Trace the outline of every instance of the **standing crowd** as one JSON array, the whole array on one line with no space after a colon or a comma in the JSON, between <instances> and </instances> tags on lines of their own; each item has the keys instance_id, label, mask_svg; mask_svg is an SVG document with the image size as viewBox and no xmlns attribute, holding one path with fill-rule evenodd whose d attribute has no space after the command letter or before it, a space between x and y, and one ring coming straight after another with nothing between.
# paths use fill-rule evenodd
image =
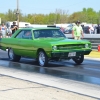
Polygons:
<instances>
[{"instance_id":1,"label":"standing crowd","mask_svg":"<svg viewBox=\"0 0 100 100\"><path fill-rule=\"evenodd\" d=\"M0 38L6 38L11 37L18 28L18 25L17 27L16 22L12 22L14 23L10 26L8 24L6 25L3 23L1 24L0 29Z\"/></svg>"}]
</instances>

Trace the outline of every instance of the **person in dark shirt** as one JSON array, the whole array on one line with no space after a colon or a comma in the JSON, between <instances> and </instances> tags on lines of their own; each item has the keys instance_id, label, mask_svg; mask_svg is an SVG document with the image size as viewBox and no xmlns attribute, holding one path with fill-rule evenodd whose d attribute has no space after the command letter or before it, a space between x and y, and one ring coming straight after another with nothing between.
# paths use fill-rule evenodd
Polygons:
<instances>
[{"instance_id":1,"label":"person in dark shirt","mask_svg":"<svg viewBox=\"0 0 100 100\"><path fill-rule=\"evenodd\" d=\"M18 29L18 25L17 27L16 22L13 22L13 25L11 25L12 34L14 34L14 32Z\"/></svg>"},{"instance_id":2,"label":"person in dark shirt","mask_svg":"<svg viewBox=\"0 0 100 100\"><path fill-rule=\"evenodd\" d=\"M97 29L97 34L100 34L100 25L99 23L96 29Z\"/></svg>"}]
</instances>

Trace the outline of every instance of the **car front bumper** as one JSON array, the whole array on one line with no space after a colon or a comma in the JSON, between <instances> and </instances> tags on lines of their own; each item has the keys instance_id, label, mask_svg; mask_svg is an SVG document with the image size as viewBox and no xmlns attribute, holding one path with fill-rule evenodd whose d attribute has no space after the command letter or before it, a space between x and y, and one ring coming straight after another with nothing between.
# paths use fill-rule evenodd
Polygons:
<instances>
[{"instance_id":1,"label":"car front bumper","mask_svg":"<svg viewBox=\"0 0 100 100\"><path fill-rule=\"evenodd\" d=\"M89 55L92 50L85 50L83 51L79 51L75 52L77 51L65 52L58 52L60 53L56 52L51 53L51 57L54 58L70 58L77 57L81 55ZM69 53L77 53L73 56L69 56Z\"/></svg>"}]
</instances>

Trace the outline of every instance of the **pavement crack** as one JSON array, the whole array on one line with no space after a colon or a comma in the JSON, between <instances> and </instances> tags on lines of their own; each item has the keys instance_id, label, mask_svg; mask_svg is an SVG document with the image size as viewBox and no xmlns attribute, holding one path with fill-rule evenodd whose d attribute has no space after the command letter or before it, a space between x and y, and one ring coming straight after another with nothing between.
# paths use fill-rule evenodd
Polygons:
<instances>
[{"instance_id":1,"label":"pavement crack","mask_svg":"<svg viewBox=\"0 0 100 100\"><path fill-rule=\"evenodd\" d=\"M20 88L12 88L1 90L0 91L1 92L5 91L18 90L26 89L37 88L48 88L46 87L42 87L44 86L40 87L32 87Z\"/></svg>"}]
</instances>

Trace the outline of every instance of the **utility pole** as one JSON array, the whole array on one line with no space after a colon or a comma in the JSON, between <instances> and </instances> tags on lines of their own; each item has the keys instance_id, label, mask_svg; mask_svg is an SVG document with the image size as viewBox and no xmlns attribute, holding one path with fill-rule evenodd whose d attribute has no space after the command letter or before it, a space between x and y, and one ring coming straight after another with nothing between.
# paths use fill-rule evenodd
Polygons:
<instances>
[{"instance_id":1,"label":"utility pole","mask_svg":"<svg viewBox=\"0 0 100 100\"><path fill-rule=\"evenodd\" d=\"M17 0L17 13L16 11L17 19L17 24L19 28L19 0Z\"/></svg>"}]
</instances>

